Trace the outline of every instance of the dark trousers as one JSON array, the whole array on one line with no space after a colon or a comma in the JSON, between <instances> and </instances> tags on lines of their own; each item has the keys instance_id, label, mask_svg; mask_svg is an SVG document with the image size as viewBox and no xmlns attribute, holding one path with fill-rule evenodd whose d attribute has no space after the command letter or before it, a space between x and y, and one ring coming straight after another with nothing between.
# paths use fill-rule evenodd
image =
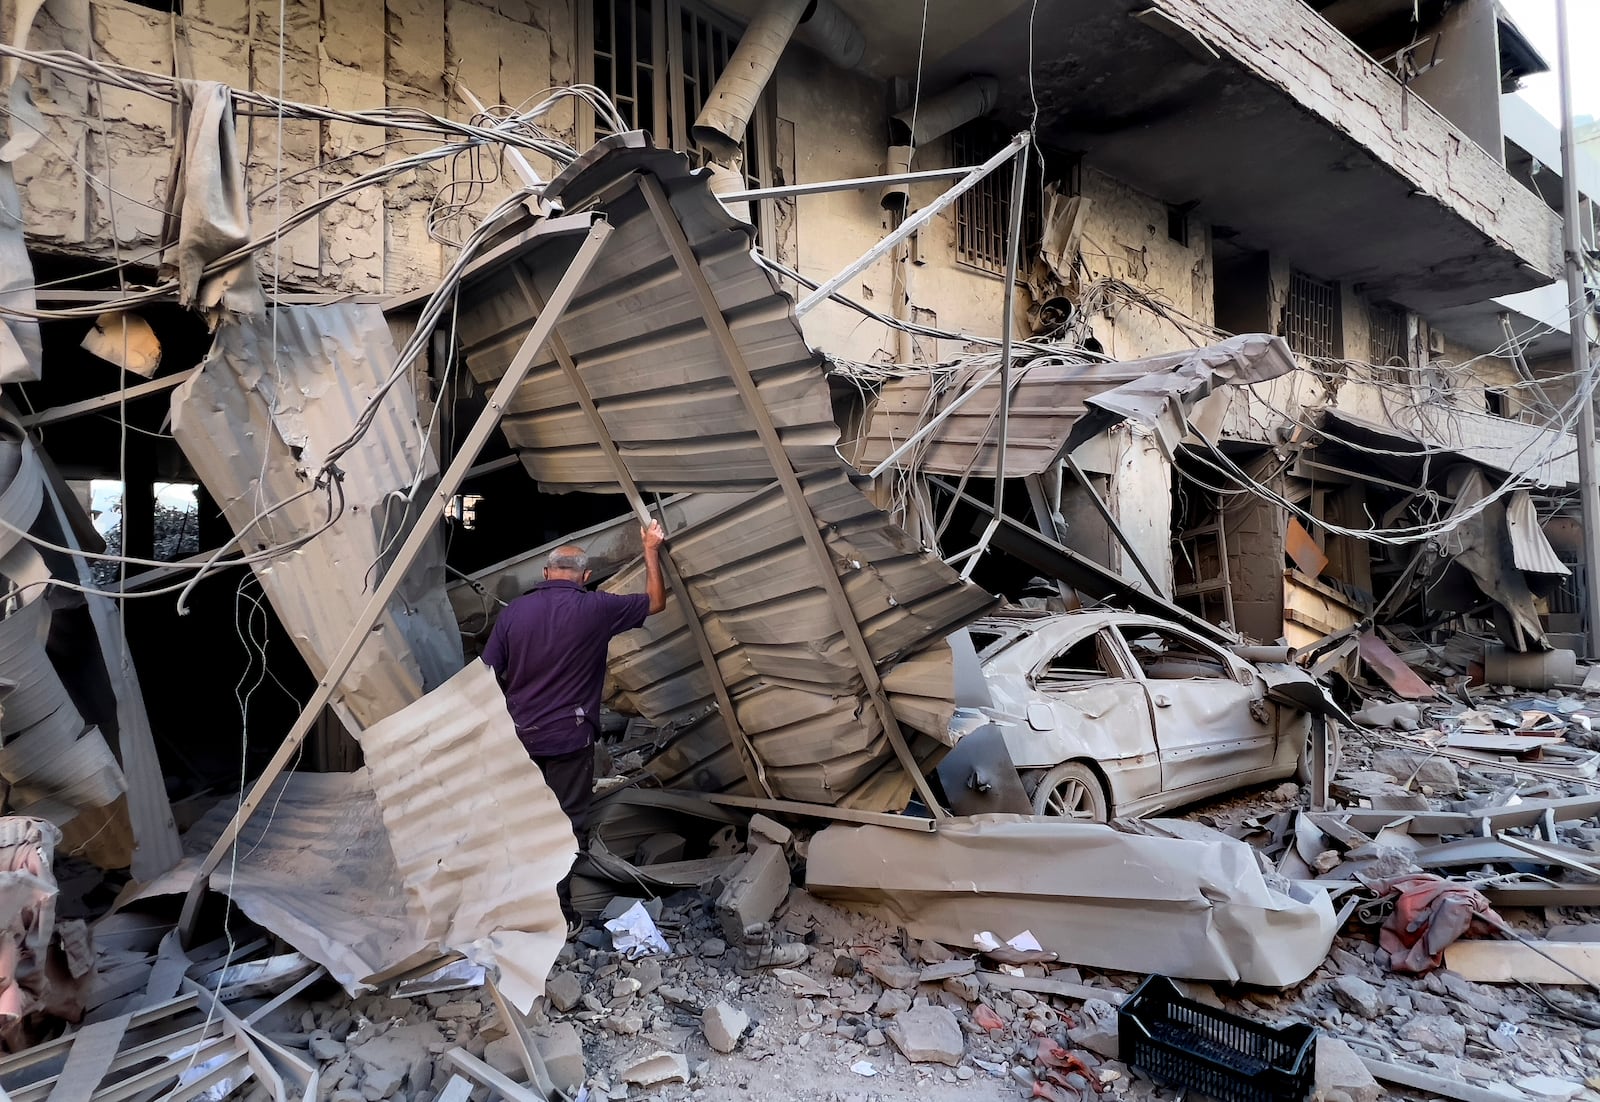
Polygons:
<instances>
[{"instance_id":1,"label":"dark trousers","mask_svg":"<svg viewBox=\"0 0 1600 1102\"><path fill-rule=\"evenodd\" d=\"M586 843L586 833L593 795L595 747L591 744L578 750L556 755L530 754L572 825L581 852ZM557 886L563 912L569 921L578 917L571 898L571 872Z\"/></svg>"}]
</instances>

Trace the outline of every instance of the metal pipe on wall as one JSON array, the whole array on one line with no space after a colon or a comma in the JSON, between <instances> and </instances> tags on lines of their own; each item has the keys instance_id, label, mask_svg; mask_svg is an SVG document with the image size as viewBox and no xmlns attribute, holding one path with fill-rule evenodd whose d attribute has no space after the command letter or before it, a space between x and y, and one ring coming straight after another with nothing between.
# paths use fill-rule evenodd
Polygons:
<instances>
[{"instance_id":1,"label":"metal pipe on wall","mask_svg":"<svg viewBox=\"0 0 1600 1102\"><path fill-rule=\"evenodd\" d=\"M785 49L809 7L809 0L769 0L745 28L738 46L712 90L692 127L692 139L719 161L730 163L738 156L749 120Z\"/></svg>"},{"instance_id":2,"label":"metal pipe on wall","mask_svg":"<svg viewBox=\"0 0 1600 1102\"><path fill-rule=\"evenodd\" d=\"M859 28L840 7L830 0L813 0L801 22L797 35L799 41L822 54L830 63L844 70L853 70L860 62L865 52L865 39Z\"/></svg>"},{"instance_id":3,"label":"metal pipe on wall","mask_svg":"<svg viewBox=\"0 0 1600 1102\"><path fill-rule=\"evenodd\" d=\"M885 172L890 174L907 173L916 149L991 111L997 102L999 83L993 76L980 76L969 79L891 118L890 144ZM879 201L884 208L904 210L909 202L909 188L903 184L886 186Z\"/></svg>"}]
</instances>

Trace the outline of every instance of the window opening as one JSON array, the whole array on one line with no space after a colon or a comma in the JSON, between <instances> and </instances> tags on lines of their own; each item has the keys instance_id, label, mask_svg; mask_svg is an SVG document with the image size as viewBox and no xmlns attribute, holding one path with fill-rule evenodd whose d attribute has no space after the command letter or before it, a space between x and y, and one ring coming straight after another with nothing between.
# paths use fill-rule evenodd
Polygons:
<instances>
[{"instance_id":1,"label":"window opening","mask_svg":"<svg viewBox=\"0 0 1600 1102\"><path fill-rule=\"evenodd\" d=\"M1339 355L1338 322L1338 284L1317 280L1299 271L1291 271L1289 293L1282 311L1282 333L1293 352L1309 357L1334 358Z\"/></svg>"},{"instance_id":2,"label":"window opening","mask_svg":"<svg viewBox=\"0 0 1600 1102\"><path fill-rule=\"evenodd\" d=\"M1188 211L1183 207L1169 204L1167 208L1167 233L1170 240L1186 247L1190 244Z\"/></svg>"},{"instance_id":3,"label":"window opening","mask_svg":"<svg viewBox=\"0 0 1600 1102\"><path fill-rule=\"evenodd\" d=\"M198 525L199 521L198 484L182 482L155 482L154 486L155 508L155 558L165 561L172 561L198 553L200 549Z\"/></svg>"},{"instance_id":4,"label":"window opening","mask_svg":"<svg viewBox=\"0 0 1600 1102\"><path fill-rule=\"evenodd\" d=\"M1406 344L1407 325L1405 311L1393 307L1376 305L1370 308L1369 362L1389 369L1393 375L1401 372L1407 367Z\"/></svg>"},{"instance_id":5,"label":"window opening","mask_svg":"<svg viewBox=\"0 0 1600 1102\"><path fill-rule=\"evenodd\" d=\"M1509 404L1506 392L1491 388L1486 388L1484 392L1487 412L1494 416L1505 418L1509 416Z\"/></svg>"},{"instance_id":6,"label":"window opening","mask_svg":"<svg viewBox=\"0 0 1600 1102\"><path fill-rule=\"evenodd\" d=\"M655 49L655 18L651 0L596 0L592 8L593 38L593 83L609 95L624 120L633 128L662 133L656 115L656 86L659 70Z\"/></svg>"},{"instance_id":7,"label":"window opening","mask_svg":"<svg viewBox=\"0 0 1600 1102\"><path fill-rule=\"evenodd\" d=\"M1198 678L1218 678L1231 679L1231 669L1215 654L1208 651L1195 641L1171 631L1157 628L1121 630L1145 678L1153 680L1180 680Z\"/></svg>"},{"instance_id":8,"label":"window opening","mask_svg":"<svg viewBox=\"0 0 1600 1102\"><path fill-rule=\"evenodd\" d=\"M1017 162L1015 158L988 175L956 200L957 258L959 262L994 274L1005 275L1007 239L1011 221L1011 194ZM1011 137L990 122L978 120L964 125L952 132L952 163L957 166L974 166L985 162L1009 143ZM1040 191L1035 177L1024 191L1022 258L1027 258L1040 233Z\"/></svg>"},{"instance_id":9,"label":"window opening","mask_svg":"<svg viewBox=\"0 0 1600 1102\"><path fill-rule=\"evenodd\" d=\"M1052 658L1039 676L1038 683L1041 688L1062 687L1085 682L1103 680L1115 676L1105 656L1098 631L1076 642Z\"/></svg>"}]
</instances>

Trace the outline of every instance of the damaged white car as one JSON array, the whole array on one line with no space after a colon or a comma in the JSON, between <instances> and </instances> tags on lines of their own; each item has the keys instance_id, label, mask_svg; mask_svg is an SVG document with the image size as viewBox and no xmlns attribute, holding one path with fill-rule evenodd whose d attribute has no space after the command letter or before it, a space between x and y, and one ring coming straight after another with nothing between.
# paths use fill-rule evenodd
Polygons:
<instances>
[{"instance_id":1,"label":"damaged white car","mask_svg":"<svg viewBox=\"0 0 1600 1102\"><path fill-rule=\"evenodd\" d=\"M1309 675L1289 662L1285 648L1229 648L1165 620L1113 610L1050 614L1011 610L973 623L968 630L972 650L956 661L966 668L952 732L959 738L987 727L998 731L1035 813L1104 822L1114 816L1140 816L1186 804L1248 785L1295 777L1309 783L1319 750L1330 772L1337 754L1337 708Z\"/></svg>"}]
</instances>

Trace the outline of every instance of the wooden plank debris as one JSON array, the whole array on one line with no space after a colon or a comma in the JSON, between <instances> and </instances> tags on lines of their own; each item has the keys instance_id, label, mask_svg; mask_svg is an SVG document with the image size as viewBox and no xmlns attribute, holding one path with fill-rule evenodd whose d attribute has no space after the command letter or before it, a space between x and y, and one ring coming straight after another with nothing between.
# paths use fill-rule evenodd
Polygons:
<instances>
[{"instance_id":1,"label":"wooden plank debris","mask_svg":"<svg viewBox=\"0 0 1600 1102\"><path fill-rule=\"evenodd\" d=\"M1530 983L1572 985L1600 983L1600 943L1588 942L1540 941L1525 943L1515 941L1462 939L1446 949L1445 966L1466 980L1487 983Z\"/></svg>"}]
</instances>

